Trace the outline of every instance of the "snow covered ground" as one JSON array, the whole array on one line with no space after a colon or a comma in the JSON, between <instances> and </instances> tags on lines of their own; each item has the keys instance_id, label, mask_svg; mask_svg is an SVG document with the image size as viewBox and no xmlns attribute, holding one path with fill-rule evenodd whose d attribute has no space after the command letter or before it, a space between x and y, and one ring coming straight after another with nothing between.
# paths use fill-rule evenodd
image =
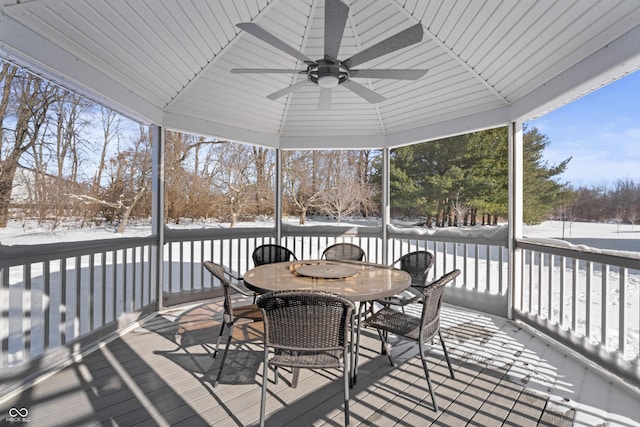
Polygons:
<instances>
[{"instance_id":1,"label":"snow covered ground","mask_svg":"<svg viewBox=\"0 0 640 427\"><path fill-rule=\"evenodd\" d=\"M524 237L549 238L561 239L576 245L585 245L601 249L607 249L640 252L640 225L568 222L556 221L546 221L540 224L531 226L525 225L523 231ZM51 243L65 241L83 241L112 238L145 236L150 234L151 230L149 224L130 222L124 234L116 234L114 225L88 226L81 228L76 224L63 224L51 232L50 224L39 225L33 222L10 221L8 227L0 229L0 244L7 246ZM169 224L169 228L199 228L203 227L222 228L229 228L229 223L205 222L183 223L178 225ZM347 226L380 225L380 221L348 220L343 220L340 225ZM259 221L238 223L235 227L270 227L274 224L267 220ZM323 225L336 225L335 221L325 219L311 218L306 221L306 226ZM286 218L285 223L297 225L297 218Z\"/></svg>"},{"instance_id":2,"label":"snow covered ground","mask_svg":"<svg viewBox=\"0 0 640 427\"><path fill-rule=\"evenodd\" d=\"M546 221L538 225L524 226L523 233L525 237L551 238L562 239L570 243L577 245L584 245L601 249L620 250L636 252L640 252L640 225L604 223L589 223L571 222L553 221Z\"/></svg>"}]
</instances>

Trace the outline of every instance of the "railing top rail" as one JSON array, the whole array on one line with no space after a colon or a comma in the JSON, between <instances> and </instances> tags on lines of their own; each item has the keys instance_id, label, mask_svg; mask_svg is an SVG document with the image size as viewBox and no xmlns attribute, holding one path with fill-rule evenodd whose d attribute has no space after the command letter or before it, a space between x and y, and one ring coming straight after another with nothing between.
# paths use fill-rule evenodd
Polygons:
<instances>
[{"instance_id":1,"label":"railing top rail","mask_svg":"<svg viewBox=\"0 0 640 427\"><path fill-rule=\"evenodd\" d=\"M526 239L518 239L515 245L519 248L543 252L561 256L589 261L632 269L640 270L640 253L632 252L601 249L580 245L576 245L557 239L528 238Z\"/></svg>"},{"instance_id":2,"label":"railing top rail","mask_svg":"<svg viewBox=\"0 0 640 427\"><path fill-rule=\"evenodd\" d=\"M331 225L333 224L307 226L299 225L283 224L282 231L284 235L291 236L310 236L333 237L349 236L360 237L373 237L382 238L382 226L351 226Z\"/></svg>"},{"instance_id":3,"label":"railing top rail","mask_svg":"<svg viewBox=\"0 0 640 427\"><path fill-rule=\"evenodd\" d=\"M32 245L18 245L6 246L0 245L0 268L23 265L29 263L40 262L71 257L94 254L100 252L124 249L146 245L157 244L157 236L147 236L145 237L122 237L118 238L84 241L63 242Z\"/></svg>"},{"instance_id":4,"label":"railing top rail","mask_svg":"<svg viewBox=\"0 0 640 427\"><path fill-rule=\"evenodd\" d=\"M390 225L388 229L389 233L389 237L401 239L413 238L433 241L491 245L508 247L508 227L504 225L468 228L460 227L433 228L415 227L399 227Z\"/></svg>"},{"instance_id":5,"label":"railing top rail","mask_svg":"<svg viewBox=\"0 0 640 427\"><path fill-rule=\"evenodd\" d=\"M219 239L237 239L267 236L271 237L275 237L276 232L274 227L248 227L226 228L215 228L209 227L182 229L173 229L165 226L165 242L173 242L194 240Z\"/></svg>"}]
</instances>

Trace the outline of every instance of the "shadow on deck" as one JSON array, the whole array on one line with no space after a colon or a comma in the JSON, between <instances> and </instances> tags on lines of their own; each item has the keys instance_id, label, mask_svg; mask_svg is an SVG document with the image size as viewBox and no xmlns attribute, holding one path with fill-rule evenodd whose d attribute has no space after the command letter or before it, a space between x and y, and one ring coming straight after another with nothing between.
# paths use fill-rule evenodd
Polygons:
<instances>
[{"instance_id":1,"label":"shadow on deck","mask_svg":"<svg viewBox=\"0 0 640 427\"><path fill-rule=\"evenodd\" d=\"M451 379L439 345L433 345L429 355L429 366L441 411L435 414L415 344L399 344L393 348L399 367L390 367L387 357L379 354L380 344L375 331L365 330L363 334L358 381L351 391L351 425L401 426L432 425L448 426L611 425L635 426L640 418L639 396L568 355L559 345L550 345L517 324L504 319L447 305L442 312L443 331L455 372L455 379ZM255 425L259 417L262 351L259 343L250 342L232 345L221 383L213 389L220 358L212 358L219 330L222 308L220 299L165 310L143 321L137 328L106 344L82 359L28 388L0 400L0 425L15 425L24 421L36 425L201 425L234 426ZM281 369L284 381L269 384L267 407L267 425L343 425L342 381L334 381L339 372L328 370L313 371L301 370L298 388L290 387L291 373Z\"/></svg>"}]
</instances>

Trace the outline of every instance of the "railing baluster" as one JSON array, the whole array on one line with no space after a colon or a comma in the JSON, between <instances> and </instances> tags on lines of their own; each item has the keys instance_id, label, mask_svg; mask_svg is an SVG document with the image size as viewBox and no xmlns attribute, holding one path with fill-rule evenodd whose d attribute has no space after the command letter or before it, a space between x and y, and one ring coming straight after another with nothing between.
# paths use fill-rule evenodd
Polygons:
<instances>
[{"instance_id":1,"label":"railing baluster","mask_svg":"<svg viewBox=\"0 0 640 427\"><path fill-rule=\"evenodd\" d=\"M586 268L586 284L585 307L585 335L590 341L591 337L591 312L592 306L591 302L592 296L592 288L593 268L593 264L591 261L587 261Z\"/></svg>"},{"instance_id":2,"label":"railing baluster","mask_svg":"<svg viewBox=\"0 0 640 427\"><path fill-rule=\"evenodd\" d=\"M51 347L51 320L52 312L51 308L53 303L51 296L51 270L50 265L52 261L48 260L43 263L43 274L44 284L43 289L44 295L49 296L49 302L45 305L43 318L44 346L43 351ZM1 334L2 329L0 326L0 332ZM0 305L0 309L2 309L1 303ZM0 317L0 325L2 321Z\"/></svg>"},{"instance_id":3,"label":"railing baluster","mask_svg":"<svg viewBox=\"0 0 640 427\"><path fill-rule=\"evenodd\" d=\"M25 360L29 359L31 355L31 348L33 305L33 296L31 286L31 264L29 263L23 267L23 291L21 296L22 302L21 306L23 311L24 321L20 323L21 334L18 336L22 339L21 352L21 358ZM27 296L31 297L30 304L27 304ZM29 316L25 315L29 312Z\"/></svg>"},{"instance_id":4,"label":"railing baluster","mask_svg":"<svg viewBox=\"0 0 640 427\"><path fill-rule=\"evenodd\" d=\"M485 287L484 292L488 292L489 290L489 285L491 282L491 246L489 245L485 245L486 257L485 255L486 263L486 274ZM476 284L480 281L476 280ZM454 268L458 268L455 266L454 264Z\"/></svg>"},{"instance_id":5,"label":"railing baluster","mask_svg":"<svg viewBox=\"0 0 640 427\"><path fill-rule=\"evenodd\" d=\"M107 255L106 251L101 251L101 274L102 308L102 313L101 324L104 325L107 323L107 306L108 302L107 287Z\"/></svg>"},{"instance_id":6,"label":"railing baluster","mask_svg":"<svg viewBox=\"0 0 640 427\"><path fill-rule=\"evenodd\" d=\"M600 341L607 349L608 339L608 324L607 317L609 308L608 305L608 278L610 270L609 265L602 265L601 286L601 328Z\"/></svg>"},{"instance_id":7,"label":"railing baluster","mask_svg":"<svg viewBox=\"0 0 640 427\"><path fill-rule=\"evenodd\" d=\"M577 318L578 299L577 290L578 276L579 264L579 260L573 257L572 285L572 324L571 328L576 334L578 322Z\"/></svg>"},{"instance_id":8,"label":"railing baluster","mask_svg":"<svg viewBox=\"0 0 640 427\"><path fill-rule=\"evenodd\" d=\"M538 252L538 272L537 283L538 287L537 292L537 312L539 317L542 317L542 311L543 279L544 255Z\"/></svg>"},{"instance_id":9,"label":"railing baluster","mask_svg":"<svg viewBox=\"0 0 640 427\"><path fill-rule=\"evenodd\" d=\"M1 341L0 348L2 351L0 355L0 366L5 367L9 366L9 342L10 330L9 325L11 318L9 314L10 312L10 272L11 267L8 266L0 269L0 294L4 296L0 300L0 313L7 313L7 316L0 316L0 335Z\"/></svg>"},{"instance_id":10,"label":"railing baluster","mask_svg":"<svg viewBox=\"0 0 640 427\"><path fill-rule=\"evenodd\" d=\"M557 323L553 308L554 304L553 292L554 286L554 267L555 259L553 254L549 254L548 282L547 305L547 317L550 322L555 322Z\"/></svg>"},{"instance_id":11,"label":"railing baluster","mask_svg":"<svg viewBox=\"0 0 640 427\"><path fill-rule=\"evenodd\" d=\"M195 266L196 264L194 242L193 240L189 242L190 244L190 251L189 255L190 263L190 267L189 276L190 280L189 289L196 289L200 288L199 283L195 281Z\"/></svg>"},{"instance_id":12,"label":"railing baluster","mask_svg":"<svg viewBox=\"0 0 640 427\"><path fill-rule=\"evenodd\" d=\"M560 287L559 294L560 294L559 299L560 299L559 304L559 325L563 327L566 326L565 317L564 319L565 311L564 309L565 305L565 279L566 265L567 267L566 261L566 257L561 257L561 262L559 283Z\"/></svg>"},{"instance_id":13,"label":"railing baluster","mask_svg":"<svg viewBox=\"0 0 640 427\"><path fill-rule=\"evenodd\" d=\"M533 251L529 251L529 259L530 257L529 266L529 281L528 304L528 311L531 312L533 311L533 279L534 261L534 257L535 255Z\"/></svg>"},{"instance_id":14,"label":"railing baluster","mask_svg":"<svg viewBox=\"0 0 640 427\"><path fill-rule=\"evenodd\" d=\"M61 292L60 299L61 305L64 305L64 309L61 309L60 314L60 327L59 325L60 343L62 344L66 344L68 340L67 339L66 325L67 323L67 313L69 305L67 298L67 279L66 281L67 273L67 260L65 256L60 262L60 276Z\"/></svg>"},{"instance_id":15,"label":"railing baluster","mask_svg":"<svg viewBox=\"0 0 640 427\"><path fill-rule=\"evenodd\" d=\"M627 333L626 310L625 311L626 303L626 296L627 288L626 290L627 278L627 269L623 267L620 267L619 284L619 326L618 330L619 334L619 351L622 356L624 356L626 352L626 337Z\"/></svg>"}]
</instances>

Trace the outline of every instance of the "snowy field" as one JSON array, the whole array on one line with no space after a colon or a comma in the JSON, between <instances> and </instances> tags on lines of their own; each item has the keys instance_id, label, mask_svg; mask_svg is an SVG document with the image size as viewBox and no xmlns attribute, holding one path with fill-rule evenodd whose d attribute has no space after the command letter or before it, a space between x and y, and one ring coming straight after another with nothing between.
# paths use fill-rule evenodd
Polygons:
<instances>
[{"instance_id":1,"label":"snowy field","mask_svg":"<svg viewBox=\"0 0 640 427\"><path fill-rule=\"evenodd\" d=\"M601 249L622 250L627 251L640 252L640 225L566 222L556 221L546 221L538 225L524 226L523 233L525 237L562 239L576 245L586 245ZM10 221L7 228L0 228L0 244L6 246L18 245L41 244L65 241L86 241L100 239L128 237L137 237L149 235L151 231L149 224L137 224L132 221L123 234L116 234L114 226L108 225L77 228L75 224L64 224L52 232L49 225L40 226L34 222ZM169 224L169 228L229 228L229 223L195 222L177 225ZM270 227L274 224L267 221L240 222L235 227ZM380 222L369 222L361 220L343 220L340 225L347 226L380 225ZM316 219L310 219L306 221L306 226L323 225L336 225L335 221ZM284 221L289 224L297 225L297 218L289 218Z\"/></svg>"},{"instance_id":2,"label":"snowy field","mask_svg":"<svg viewBox=\"0 0 640 427\"><path fill-rule=\"evenodd\" d=\"M537 225L524 227L523 234L526 237L539 238L548 238L563 239L568 242L577 245L584 245L601 249L630 251L635 252L640 252L640 225L621 224L585 223L571 222L553 221L547 221Z\"/></svg>"}]
</instances>

